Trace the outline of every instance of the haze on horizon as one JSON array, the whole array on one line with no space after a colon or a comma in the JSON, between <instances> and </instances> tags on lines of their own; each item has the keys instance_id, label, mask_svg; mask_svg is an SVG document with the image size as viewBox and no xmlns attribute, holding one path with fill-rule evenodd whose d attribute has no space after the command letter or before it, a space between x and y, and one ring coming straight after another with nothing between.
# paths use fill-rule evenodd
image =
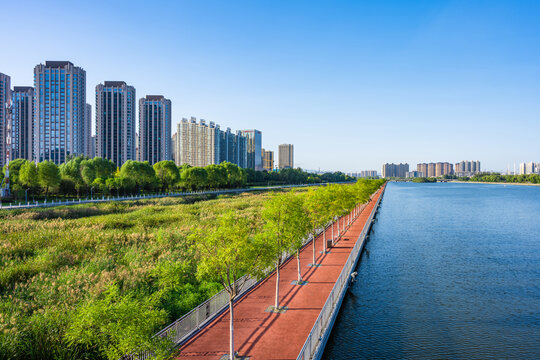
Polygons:
<instances>
[{"instance_id":1,"label":"haze on horizon","mask_svg":"<svg viewBox=\"0 0 540 360\"><path fill-rule=\"evenodd\" d=\"M418 162L481 160L483 169L503 171L521 161L540 161L540 1L379 1L375 2L255 1L113 1L79 2L52 0L48 1L7 2L1 5L4 34L0 62L0 72L11 76L12 87L33 85L33 67L48 60L69 60L87 71L87 102L95 109L95 86L106 80L122 80L135 87L139 98L149 94L161 94L172 100L174 132L176 123L183 117L195 116L235 130L254 128L263 131L263 148L276 151L281 142L295 145L295 165L308 169L352 171L374 169L380 171L383 162L408 162L413 170Z\"/></svg>"}]
</instances>

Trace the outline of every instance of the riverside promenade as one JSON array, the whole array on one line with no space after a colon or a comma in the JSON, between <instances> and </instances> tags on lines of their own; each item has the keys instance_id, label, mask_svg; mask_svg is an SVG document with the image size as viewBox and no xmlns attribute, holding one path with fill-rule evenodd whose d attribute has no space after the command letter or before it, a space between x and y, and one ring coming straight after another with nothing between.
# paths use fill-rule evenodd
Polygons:
<instances>
[{"instance_id":1,"label":"riverside promenade","mask_svg":"<svg viewBox=\"0 0 540 360\"><path fill-rule=\"evenodd\" d=\"M312 260L312 243L307 244L300 253L302 276L309 283L301 286L291 284L297 277L297 265L295 256L283 264L280 271L280 306L285 306L289 309L283 313L272 313L264 311L274 303L276 277L274 272L234 304L234 320L235 348L239 355L253 360L272 359L296 359L299 354L348 258L384 188L383 186L373 197L360 214L327 254L323 254L323 234L315 239L318 267L308 267ZM229 311L227 310L179 348L173 357L177 359L218 359L227 354L229 347ZM327 239L331 239L331 227L326 234Z\"/></svg>"}]
</instances>

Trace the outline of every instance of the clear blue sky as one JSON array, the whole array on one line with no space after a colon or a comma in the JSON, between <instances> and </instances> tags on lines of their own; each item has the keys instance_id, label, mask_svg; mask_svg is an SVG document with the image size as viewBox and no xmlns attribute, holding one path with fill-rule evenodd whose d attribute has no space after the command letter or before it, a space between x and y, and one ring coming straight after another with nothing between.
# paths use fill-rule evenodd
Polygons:
<instances>
[{"instance_id":1,"label":"clear blue sky","mask_svg":"<svg viewBox=\"0 0 540 360\"><path fill-rule=\"evenodd\" d=\"M312 1L8 1L1 5L2 49L0 53L0 71L12 76L12 86L31 85L34 66L47 60L69 60L87 71L87 101L95 107L95 85L106 80L122 80L136 87L138 97L161 93L172 100L174 125L183 117L195 116L234 129L256 128L263 132L263 147L275 151L280 143L294 143L296 165L304 168L351 171L373 169L380 171L382 162L407 162L415 169L417 162L480 160L484 169L504 170L515 162L540 160L540 1Z\"/></svg>"}]
</instances>

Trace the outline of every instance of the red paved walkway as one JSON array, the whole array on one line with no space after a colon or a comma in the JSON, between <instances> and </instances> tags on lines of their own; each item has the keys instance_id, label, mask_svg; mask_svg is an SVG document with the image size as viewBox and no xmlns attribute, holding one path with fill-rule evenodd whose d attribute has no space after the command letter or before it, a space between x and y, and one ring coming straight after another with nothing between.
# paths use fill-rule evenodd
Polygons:
<instances>
[{"instance_id":1,"label":"red paved walkway","mask_svg":"<svg viewBox=\"0 0 540 360\"><path fill-rule=\"evenodd\" d=\"M292 281L297 279L297 264L295 256L283 265L280 272L280 306L287 306L288 310L282 314L269 313L264 310L274 303L276 278L274 273L266 279L235 304L234 318L235 348L241 356L250 356L251 360L274 359L296 359L351 251L381 191L380 189L373 199L364 209L360 215L329 254L321 254L322 246L322 234L316 240L316 249L318 253L317 263L322 263L320 267L311 268L307 265L312 262L312 244L307 245L300 254L303 279L308 281L308 285L300 286L291 285ZM218 359L228 352L229 336L229 311L227 310L193 338L179 349L175 357L179 359ZM331 238L331 229L327 229L327 238Z\"/></svg>"}]
</instances>

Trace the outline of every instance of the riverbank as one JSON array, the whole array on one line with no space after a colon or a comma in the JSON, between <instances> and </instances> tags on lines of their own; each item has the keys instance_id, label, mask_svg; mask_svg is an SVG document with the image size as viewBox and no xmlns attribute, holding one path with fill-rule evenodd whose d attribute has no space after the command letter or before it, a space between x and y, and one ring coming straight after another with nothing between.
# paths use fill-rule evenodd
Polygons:
<instances>
[{"instance_id":1,"label":"riverbank","mask_svg":"<svg viewBox=\"0 0 540 360\"><path fill-rule=\"evenodd\" d=\"M540 186L540 184L526 183L521 183L501 182L485 182L467 181L463 181L455 180L457 181L450 180L447 182L453 183L472 184L484 184L503 185L510 185L529 186Z\"/></svg>"}]
</instances>

